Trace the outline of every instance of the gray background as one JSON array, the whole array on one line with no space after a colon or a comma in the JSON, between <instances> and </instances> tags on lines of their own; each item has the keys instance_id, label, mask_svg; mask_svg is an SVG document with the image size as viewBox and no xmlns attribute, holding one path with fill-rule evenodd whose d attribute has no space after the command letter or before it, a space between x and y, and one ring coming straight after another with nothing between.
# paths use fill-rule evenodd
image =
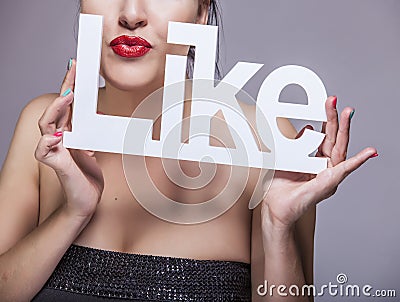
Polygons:
<instances>
[{"instance_id":1,"label":"gray background","mask_svg":"<svg viewBox=\"0 0 400 302\"><path fill-rule=\"evenodd\" d=\"M398 258L400 247L398 232L400 225L398 217L400 210L398 191L400 183L398 174L400 149L395 115L399 114L400 26L400 0L346 0L326 1L314 0L290 1L286 0L272 1L259 0L255 1L223 0L224 35L222 41L222 64L225 72L229 71L237 61L265 63L265 67L253 78L245 88L252 96L256 96L262 81L271 71L280 66L290 64L303 65L315 71L324 81L329 94L338 95L338 107L342 109L347 105L355 106L356 112L352 124L352 136L349 155L353 154L362 148L371 145L378 148L380 157L370 161L347 179L340 187L336 195L318 206L318 211L315 252L315 279L317 285L336 283L336 274L346 273L350 284L370 284L376 289L395 289L400 297L400 267ZM0 115L0 163L4 161L19 113L25 104L34 97L47 92L57 92L65 71L68 58L75 56L75 43L74 28L76 21L76 0L63 1L45 0L28 1L14 0L0 3L0 35L1 41L0 72L1 76L0 89L1 104ZM306 98L300 89L289 89L281 96L290 99ZM316 301L362 301L358 298L325 296ZM389 298L370 298L375 301L397 301Z\"/></svg>"}]
</instances>

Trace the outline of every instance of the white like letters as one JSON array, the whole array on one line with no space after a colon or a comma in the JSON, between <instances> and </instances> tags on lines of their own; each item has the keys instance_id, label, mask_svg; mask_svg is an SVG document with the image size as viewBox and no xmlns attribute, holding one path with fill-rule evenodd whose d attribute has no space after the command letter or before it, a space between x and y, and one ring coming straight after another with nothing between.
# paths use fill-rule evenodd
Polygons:
<instances>
[{"instance_id":1,"label":"white like letters","mask_svg":"<svg viewBox=\"0 0 400 302\"><path fill-rule=\"evenodd\" d=\"M169 22L168 43L196 46L196 52L193 79L189 144L181 143L181 123L184 105L184 88L187 57L167 54L164 86L162 119L160 140L152 140L153 120L102 115L96 113L97 104L102 34L102 16L81 14L79 32L77 58L77 67L74 106L72 121L72 132L65 132L63 143L65 147L71 148L125 154L169 158L184 160L213 162L219 164L301 172L318 173L327 167L327 158L308 157L323 142L324 134L307 129L300 139L287 139L279 130L276 121L277 117L319 121L326 121L325 102L327 95L324 85L315 73L304 67L293 65L283 66L272 72L264 81L258 94L256 108L256 118L257 130L262 141L271 152L263 152L259 150L240 106L235 96L263 65L244 62L240 62L214 87L215 64L218 28L215 26ZM235 149L209 146L210 120L221 109L235 143ZM299 84L307 93L308 105L283 103L279 102L279 94L289 84ZM133 124L135 131L127 131ZM92 136L95 131L99 136Z\"/></svg>"}]
</instances>

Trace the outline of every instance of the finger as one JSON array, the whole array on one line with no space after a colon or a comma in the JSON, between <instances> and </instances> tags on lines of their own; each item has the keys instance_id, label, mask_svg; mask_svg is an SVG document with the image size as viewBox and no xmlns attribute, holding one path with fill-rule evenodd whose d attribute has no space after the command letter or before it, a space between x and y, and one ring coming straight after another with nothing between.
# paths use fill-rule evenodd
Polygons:
<instances>
[{"instance_id":1,"label":"finger","mask_svg":"<svg viewBox=\"0 0 400 302\"><path fill-rule=\"evenodd\" d=\"M68 63L67 72L62 85L60 94L69 90L69 89L73 91L75 90L75 86L76 66L76 60L75 60L71 58ZM67 131L71 129L72 106L69 106L69 107L66 114L64 115L60 121L60 126L56 129L62 131Z\"/></svg>"},{"instance_id":2,"label":"finger","mask_svg":"<svg viewBox=\"0 0 400 302\"><path fill-rule=\"evenodd\" d=\"M333 169L337 172L336 179L337 184L338 184L344 180L348 175L357 169L367 161L368 159L376 157L378 154L376 149L371 147L370 147L363 150L356 155L352 157L347 160L342 162L333 168L331 169Z\"/></svg>"},{"instance_id":3,"label":"finger","mask_svg":"<svg viewBox=\"0 0 400 302\"><path fill-rule=\"evenodd\" d=\"M301 137L304 133L306 129L313 130L315 129L310 125L306 125L306 126L302 128L300 132L296 135L295 139L297 139Z\"/></svg>"},{"instance_id":4,"label":"finger","mask_svg":"<svg viewBox=\"0 0 400 302\"><path fill-rule=\"evenodd\" d=\"M46 110L46 114L43 114L39 123L39 127L41 131L42 135L46 133L48 134L52 133L56 131L61 131L68 130L67 124L70 118L70 108L68 107L63 111L58 107L59 103L56 99L54 106L56 107L52 106ZM67 67L67 71L61 87L60 98L70 93L69 92L74 90L74 75L76 68L74 60L71 58L68 62ZM58 120L47 121L47 118L54 119L54 115L51 113L54 109L60 112Z\"/></svg>"},{"instance_id":5,"label":"finger","mask_svg":"<svg viewBox=\"0 0 400 302\"><path fill-rule=\"evenodd\" d=\"M62 117L59 122L60 127L56 129L59 131L71 131L72 127L71 125L72 121L73 103L72 101L71 105L68 105L66 114L62 116Z\"/></svg>"},{"instance_id":6,"label":"finger","mask_svg":"<svg viewBox=\"0 0 400 302\"><path fill-rule=\"evenodd\" d=\"M57 121L56 126L57 126L56 131L70 131L71 129L71 124L72 106L68 105L66 109L64 114L60 115L60 119Z\"/></svg>"},{"instance_id":7,"label":"finger","mask_svg":"<svg viewBox=\"0 0 400 302\"><path fill-rule=\"evenodd\" d=\"M41 137L35 151L35 158L39 161L45 163L46 163L46 159L48 156L51 150L53 150L62 140L62 133L59 132L52 135L46 134Z\"/></svg>"},{"instance_id":8,"label":"finger","mask_svg":"<svg viewBox=\"0 0 400 302\"><path fill-rule=\"evenodd\" d=\"M331 157L331 154L336 142L336 139L339 126L338 123L338 115L336 107L337 105L337 97L336 96L332 97L329 97L325 103L325 108L327 116L327 122L324 122L322 126L322 132L326 134L323 142L318 150L319 154L329 157Z\"/></svg>"},{"instance_id":9,"label":"finger","mask_svg":"<svg viewBox=\"0 0 400 302\"><path fill-rule=\"evenodd\" d=\"M350 121L355 112L353 108L349 107L346 107L341 114L339 128L336 140L336 143L332 151L331 158L332 165L334 166L343 161L346 160L350 134Z\"/></svg>"},{"instance_id":10,"label":"finger","mask_svg":"<svg viewBox=\"0 0 400 302\"><path fill-rule=\"evenodd\" d=\"M74 59L70 59L69 64L68 62L69 69L66 74L64 78L63 82L61 86L60 92L60 96L66 91L70 88L73 92L74 91L75 85L76 65L76 61Z\"/></svg>"},{"instance_id":11,"label":"finger","mask_svg":"<svg viewBox=\"0 0 400 302\"><path fill-rule=\"evenodd\" d=\"M39 127L42 135L47 134L53 134L58 130L63 128L65 124L61 124L65 121L65 116L68 112L68 106L72 103L73 99L73 93L71 90L67 90L63 96L57 98L48 106L38 122Z\"/></svg>"},{"instance_id":12,"label":"finger","mask_svg":"<svg viewBox=\"0 0 400 302\"><path fill-rule=\"evenodd\" d=\"M376 149L370 147L363 150L356 155L347 160L342 162L334 167L326 169L317 175L317 177L303 185L299 194L308 197L304 198L305 202L317 203L322 200L327 198L332 195L332 194L340 183L350 174L357 169L362 165L369 159L378 156Z\"/></svg>"}]
</instances>

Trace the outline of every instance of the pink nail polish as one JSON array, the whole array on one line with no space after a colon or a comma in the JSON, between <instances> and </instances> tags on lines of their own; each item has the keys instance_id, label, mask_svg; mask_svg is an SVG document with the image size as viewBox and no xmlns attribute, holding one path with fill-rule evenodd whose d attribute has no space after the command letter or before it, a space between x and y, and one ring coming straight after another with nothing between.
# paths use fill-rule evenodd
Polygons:
<instances>
[{"instance_id":1,"label":"pink nail polish","mask_svg":"<svg viewBox=\"0 0 400 302\"><path fill-rule=\"evenodd\" d=\"M370 158L374 158L379 156L379 154L377 153L374 154L370 156Z\"/></svg>"},{"instance_id":2,"label":"pink nail polish","mask_svg":"<svg viewBox=\"0 0 400 302\"><path fill-rule=\"evenodd\" d=\"M333 105L334 108L336 108L337 104L337 98L338 97L334 96Z\"/></svg>"},{"instance_id":3,"label":"pink nail polish","mask_svg":"<svg viewBox=\"0 0 400 302\"><path fill-rule=\"evenodd\" d=\"M59 131L60 132L55 132L54 135L56 137L61 137L63 134L63 132Z\"/></svg>"}]
</instances>

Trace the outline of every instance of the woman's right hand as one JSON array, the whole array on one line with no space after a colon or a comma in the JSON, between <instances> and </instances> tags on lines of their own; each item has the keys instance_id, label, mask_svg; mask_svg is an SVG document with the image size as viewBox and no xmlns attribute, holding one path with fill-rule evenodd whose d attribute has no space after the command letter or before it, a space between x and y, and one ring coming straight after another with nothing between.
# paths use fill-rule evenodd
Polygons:
<instances>
[{"instance_id":1,"label":"woman's right hand","mask_svg":"<svg viewBox=\"0 0 400 302\"><path fill-rule=\"evenodd\" d=\"M64 190L66 197L66 203L64 206L68 213L80 217L91 217L95 211L102 194L104 187L104 179L100 168L92 151L70 149L66 149L62 144L63 130L71 131L71 122L72 104L74 96L73 92L75 84L76 63L74 59L63 81L60 95L47 107L38 123L42 135L35 152L35 158L44 164L54 169Z\"/></svg>"}]
</instances>

